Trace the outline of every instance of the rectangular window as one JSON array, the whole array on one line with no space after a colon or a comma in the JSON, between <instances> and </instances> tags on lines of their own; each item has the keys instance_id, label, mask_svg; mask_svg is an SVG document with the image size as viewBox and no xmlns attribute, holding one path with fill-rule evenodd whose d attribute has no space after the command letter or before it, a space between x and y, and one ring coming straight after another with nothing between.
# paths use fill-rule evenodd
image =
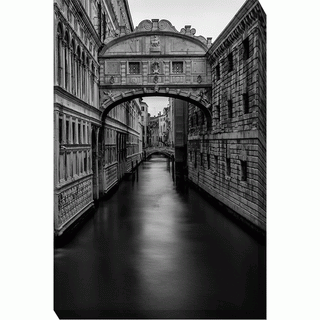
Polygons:
<instances>
[{"instance_id":1,"label":"rectangular window","mask_svg":"<svg viewBox=\"0 0 320 320\"><path fill-rule=\"evenodd\" d=\"M75 122L72 122L72 126L73 138L73 144L77 143L76 142L76 135Z\"/></svg>"},{"instance_id":2,"label":"rectangular window","mask_svg":"<svg viewBox=\"0 0 320 320\"><path fill-rule=\"evenodd\" d=\"M183 73L183 62L179 62L175 61L173 62L172 63L172 73L180 74Z\"/></svg>"},{"instance_id":3,"label":"rectangular window","mask_svg":"<svg viewBox=\"0 0 320 320\"><path fill-rule=\"evenodd\" d=\"M216 80L219 80L220 78L220 65L218 64L215 69L216 73Z\"/></svg>"},{"instance_id":4,"label":"rectangular window","mask_svg":"<svg viewBox=\"0 0 320 320\"><path fill-rule=\"evenodd\" d=\"M233 58L232 51L230 54L229 53L227 58L228 60L228 72L232 71L233 69Z\"/></svg>"},{"instance_id":5,"label":"rectangular window","mask_svg":"<svg viewBox=\"0 0 320 320\"><path fill-rule=\"evenodd\" d=\"M200 165L203 166L203 153L200 153Z\"/></svg>"},{"instance_id":6,"label":"rectangular window","mask_svg":"<svg viewBox=\"0 0 320 320\"><path fill-rule=\"evenodd\" d=\"M231 172L231 163L230 158L226 158L226 175L229 176L230 176Z\"/></svg>"},{"instance_id":7,"label":"rectangular window","mask_svg":"<svg viewBox=\"0 0 320 320\"><path fill-rule=\"evenodd\" d=\"M217 117L218 121L220 121L220 105L217 105L216 107Z\"/></svg>"},{"instance_id":8,"label":"rectangular window","mask_svg":"<svg viewBox=\"0 0 320 320\"><path fill-rule=\"evenodd\" d=\"M84 171L87 172L87 154L88 153L84 152Z\"/></svg>"},{"instance_id":9,"label":"rectangular window","mask_svg":"<svg viewBox=\"0 0 320 320\"><path fill-rule=\"evenodd\" d=\"M232 118L232 100L228 100L228 117L231 118Z\"/></svg>"},{"instance_id":10,"label":"rectangular window","mask_svg":"<svg viewBox=\"0 0 320 320\"><path fill-rule=\"evenodd\" d=\"M249 46L249 40L247 37L243 42L243 59L246 60L249 58L250 49Z\"/></svg>"},{"instance_id":11,"label":"rectangular window","mask_svg":"<svg viewBox=\"0 0 320 320\"><path fill-rule=\"evenodd\" d=\"M215 160L215 169L217 173L218 170L218 156L214 156Z\"/></svg>"},{"instance_id":12,"label":"rectangular window","mask_svg":"<svg viewBox=\"0 0 320 320\"><path fill-rule=\"evenodd\" d=\"M207 157L208 169L210 169L210 155L208 152Z\"/></svg>"},{"instance_id":13,"label":"rectangular window","mask_svg":"<svg viewBox=\"0 0 320 320\"><path fill-rule=\"evenodd\" d=\"M80 145L81 141L81 133L80 135L81 131L81 126L78 122L78 138L79 140L78 142Z\"/></svg>"},{"instance_id":14,"label":"rectangular window","mask_svg":"<svg viewBox=\"0 0 320 320\"><path fill-rule=\"evenodd\" d=\"M69 144L70 143L69 140L69 120L66 120L66 143Z\"/></svg>"},{"instance_id":15,"label":"rectangular window","mask_svg":"<svg viewBox=\"0 0 320 320\"><path fill-rule=\"evenodd\" d=\"M59 143L62 143L62 119L59 119Z\"/></svg>"},{"instance_id":16,"label":"rectangular window","mask_svg":"<svg viewBox=\"0 0 320 320\"><path fill-rule=\"evenodd\" d=\"M83 123L83 139L82 137L83 141L82 139L83 143L86 143L85 138L85 126Z\"/></svg>"},{"instance_id":17,"label":"rectangular window","mask_svg":"<svg viewBox=\"0 0 320 320\"><path fill-rule=\"evenodd\" d=\"M193 152L195 153L194 156L195 160L194 161L194 168L197 168L197 151Z\"/></svg>"},{"instance_id":18,"label":"rectangular window","mask_svg":"<svg viewBox=\"0 0 320 320\"><path fill-rule=\"evenodd\" d=\"M140 62L129 62L129 74L140 74Z\"/></svg>"},{"instance_id":19,"label":"rectangular window","mask_svg":"<svg viewBox=\"0 0 320 320\"><path fill-rule=\"evenodd\" d=\"M141 116L141 120L143 123L144 119L144 116Z\"/></svg>"},{"instance_id":20,"label":"rectangular window","mask_svg":"<svg viewBox=\"0 0 320 320\"><path fill-rule=\"evenodd\" d=\"M243 94L243 113L246 114L249 112L249 102L248 93L244 93L246 94Z\"/></svg>"},{"instance_id":21,"label":"rectangular window","mask_svg":"<svg viewBox=\"0 0 320 320\"><path fill-rule=\"evenodd\" d=\"M144 111L144 107L142 105L141 110Z\"/></svg>"},{"instance_id":22,"label":"rectangular window","mask_svg":"<svg viewBox=\"0 0 320 320\"><path fill-rule=\"evenodd\" d=\"M247 162L245 161L241 161L241 181L247 181Z\"/></svg>"}]
</instances>

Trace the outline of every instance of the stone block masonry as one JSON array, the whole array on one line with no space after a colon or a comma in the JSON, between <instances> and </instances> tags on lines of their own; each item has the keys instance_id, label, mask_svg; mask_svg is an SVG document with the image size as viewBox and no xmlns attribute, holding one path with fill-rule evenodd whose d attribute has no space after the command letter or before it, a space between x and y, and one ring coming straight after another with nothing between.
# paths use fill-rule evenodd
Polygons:
<instances>
[{"instance_id":1,"label":"stone block masonry","mask_svg":"<svg viewBox=\"0 0 320 320\"><path fill-rule=\"evenodd\" d=\"M189 104L188 160L189 180L260 229L265 232L266 228L266 16L258 1L247 1L209 49L207 55L211 63L212 81L212 132L203 132L203 124L198 121L199 108Z\"/></svg>"}]
</instances>

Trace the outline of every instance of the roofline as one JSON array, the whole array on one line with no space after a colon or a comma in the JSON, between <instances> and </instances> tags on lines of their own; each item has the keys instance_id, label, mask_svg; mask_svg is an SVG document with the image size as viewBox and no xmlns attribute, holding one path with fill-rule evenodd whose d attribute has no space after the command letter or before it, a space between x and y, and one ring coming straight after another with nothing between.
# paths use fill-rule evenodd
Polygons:
<instances>
[{"instance_id":1,"label":"roofline","mask_svg":"<svg viewBox=\"0 0 320 320\"><path fill-rule=\"evenodd\" d=\"M254 6L259 5L264 14L266 14L265 13L259 1L257 0L247 0L241 7L235 15L219 35L208 50L208 52L212 52L216 50L219 46L228 36L238 25Z\"/></svg>"}]
</instances>

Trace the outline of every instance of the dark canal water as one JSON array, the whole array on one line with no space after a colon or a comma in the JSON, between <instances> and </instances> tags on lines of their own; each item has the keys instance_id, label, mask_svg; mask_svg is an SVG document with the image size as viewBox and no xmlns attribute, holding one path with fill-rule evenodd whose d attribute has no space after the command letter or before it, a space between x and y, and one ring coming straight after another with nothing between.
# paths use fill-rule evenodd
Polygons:
<instances>
[{"instance_id":1,"label":"dark canal water","mask_svg":"<svg viewBox=\"0 0 320 320\"><path fill-rule=\"evenodd\" d=\"M139 168L138 180L123 181L116 192L108 199L101 202L97 210L68 243L54 250L54 302L55 310L60 318L245 318L266 318L266 247L228 218L192 187L177 188L172 178L166 158L151 158L149 162L142 163Z\"/></svg>"}]
</instances>

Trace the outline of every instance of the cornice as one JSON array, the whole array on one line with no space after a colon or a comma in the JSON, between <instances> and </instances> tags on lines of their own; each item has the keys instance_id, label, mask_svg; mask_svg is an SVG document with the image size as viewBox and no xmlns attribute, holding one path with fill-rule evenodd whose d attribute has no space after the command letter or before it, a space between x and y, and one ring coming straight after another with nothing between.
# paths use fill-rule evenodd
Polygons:
<instances>
[{"instance_id":1,"label":"cornice","mask_svg":"<svg viewBox=\"0 0 320 320\"><path fill-rule=\"evenodd\" d=\"M59 95L85 108L98 114L101 114L101 111L98 109L87 103L79 98L68 92L64 89L58 86L54 86L54 94L61 94Z\"/></svg>"},{"instance_id":2,"label":"cornice","mask_svg":"<svg viewBox=\"0 0 320 320\"><path fill-rule=\"evenodd\" d=\"M194 43L198 45L204 50L204 54L208 51L208 47L204 42L203 40L200 40L200 38L194 37L180 33L170 31L166 31L154 30L155 31L139 32L134 32L117 37L109 42L103 46L101 52L100 50L99 56L103 55L108 49L117 44L122 42L123 41L134 38L150 36L156 35L161 36L167 36L180 38L184 40L187 40ZM204 39L202 36L198 36L201 37Z\"/></svg>"},{"instance_id":3,"label":"cornice","mask_svg":"<svg viewBox=\"0 0 320 320\"><path fill-rule=\"evenodd\" d=\"M234 17L213 43L207 52L207 56L211 63L215 60L219 58L224 51L228 48L253 24L258 20L260 21L262 27L266 28L266 16L258 0L247 0L239 10Z\"/></svg>"},{"instance_id":4,"label":"cornice","mask_svg":"<svg viewBox=\"0 0 320 320\"><path fill-rule=\"evenodd\" d=\"M151 59L155 59L160 60L169 58L172 59L201 58L207 59L205 54L188 54L184 53L186 54L164 54L160 55L154 54L145 54L141 55L137 54L133 55L116 55L102 56L98 56L98 61L105 60L120 59L124 59L128 60L128 59L132 60L137 59L146 59L150 60Z\"/></svg>"},{"instance_id":5,"label":"cornice","mask_svg":"<svg viewBox=\"0 0 320 320\"><path fill-rule=\"evenodd\" d=\"M85 25L85 27L89 29L89 31L93 36L95 38L96 42L98 45L98 47L102 44L100 39L94 27L85 10L82 5L82 3L78 0L73 0L75 7L76 8L78 17L84 21Z\"/></svg>"}]
</instances>

